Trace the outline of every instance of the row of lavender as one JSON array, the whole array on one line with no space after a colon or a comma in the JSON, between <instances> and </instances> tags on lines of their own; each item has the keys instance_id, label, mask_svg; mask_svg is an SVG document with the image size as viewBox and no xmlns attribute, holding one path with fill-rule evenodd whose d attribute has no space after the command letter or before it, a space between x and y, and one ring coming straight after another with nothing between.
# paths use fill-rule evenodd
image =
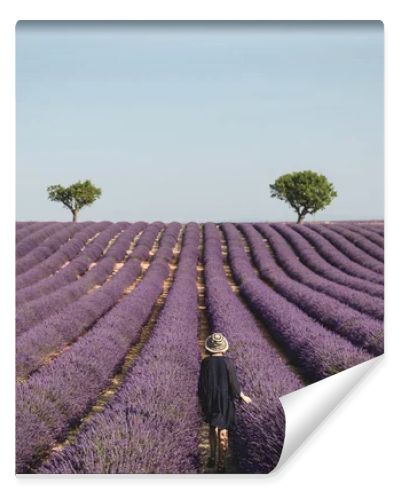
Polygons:
<instances>
[{"instance_id":1,"label":"row of lavender","mask_svg":"<svg viewBox=\"0 0 400 500\"><path fill-rule=\"evenodd\" d=\"M49 224L41 230L35 232L16 245L16 271L17 279L21 280L22 275L47 258L52 257L55 252L59 252L62 256L61 248L71 240L77 234L79 239L82 235L88 235L88 238L94 238L97 232L92 229L103 228L112 223L106 221L100 223L90 222L86 222L79 224L67 224L57 223ZM67 252L71 245L67 245ZM90 231L83 232L85 229Z\"/></svg>"},{"instance_id":2,"label":"row of lavender","mask_svg":"<svg viewBox=\"0 0 400 500\"><path fill-rule=\"evenodd\" d=\"M16 274L17 276L31 269L35 265L41 262L52 255L56 251L65 243L77 232L82 228L82 226L74 225L72 223L59 228L58 224L54 229L54 232L49 235L43 242L38 242L33 238L34 241L24 241L17 245L16 252ZM18 256L22 248L26 248L23 252L25 256ZM87 227L88 223L84 223L83 227ZM25 253L26 249L29 252Z\"/></svg>"},{"instance_id":3,"label":"row of lavender","mask_svg":"<svg viewBox=\"0 0 400 500\"><path fill-rule=\"evenodd\" d=\"M317 241L312 241L308 239L306 233L301 234L299 231L287 224L272 224L271 227L277 231L290 243L301 262L318 275L336 283L346 286L352 289L364 292L374 297L384 298L384 290L383 286L355 276L337 267L328 260L323 257L321 247L325 248L325 254L332 255L341 256L340 252L335 248L325 239L321 238ZM268 234L264 231L268 224L256 224L255 227L268 238Z\"/></svg>"},{"instance_id":4,"label":"row of lavender","mask_svg":"<svg viewBox=\"0 0 400 500\"><path fill-rule=\"evenodd\" d=\"M45 224L48 222L29 221L16 221L16 235L18 235L19 234L21 230L29 228L30 226L32 227L36 225Z\"/></svg>"},{"instance_id":5,"label":"row of lavender","mask_svg":"<svg viewBox=\"0 0 400 500\"><path fill-rule=\"evenodd\" d=\"M41 243L55 231L62 230L63 228L72 227L73 223L49 222L39 222L31 226L25 227L20 231L16 233L16 258L18 259L23 257ZM83 224L89 224L88 222Z\"/></svg>"},{"instance_id":6,"label":"row of lavender","mask_svg":"<svg viewBox=\"0 0 400 500\"><path fill-rule=\"evenodd\" d=\"M371 263L374 259L364 252L359 249L345 238L331 230L324 227L324 225L311 225L289 224L288 227L294 229L303 236L315 246L322 257L328 262L336 268L350 275L363 280L381 285L384 283L382 262L376 261L376 264L381 266L379 272L377 269L371 270Z\"/></svg>"},{"instance_id":7,"label":"row of lavender","mask_svg":"<svg viewBox=\"0 0 400 500\"><path fill-rule=\"evenodd\" d=\"M140 329L150 316L153 305L162 290L163 282L169 271L168 263L171 259L180 229L180 223L171 223L164 232L159 249L150 267L136 288L96 322L92 328L58 356L52 363L43 366L30 377L28 381L17 384L16 393L16 438L17 472L29 471L50 447L65 437L70 427L78 422L81 417L88 411L123 360L130 346L138 340Z\"/></svg>"},{"instance_id":8,"label":"row of lavender","mask_svg":"<svg viewBox=\"0 0 400 500\"><path fill-rule=\"evenodd\" d=\"M383 250L384 244L384 234L383 232L371 230L361 226L358 224L350 224L342 223L340 226L350 230L354 233L363 235L370 241L374 243ZM353 242L357 245L356 241ZM335 226L339 227L339 225Z\"/></svg>"},{"instance_id":9,"label":"row of lavender","mask_svg":"<svg viewBox=\"0 0 400 500\"><path fill-rule=\"evenodd\" d=\"M365 230L353 226L349 226L345 224L333 224L326 226L320 225L309 226L323 235L338 248L342 247L347 254L356 261L360 260L362 265L369 268L374 271L381 273L383 272L383 268L382 264L384 260L383 242L382 237ZM356 248L351 245L352 243Z\"/></svg>"},{"instance_id":10,"label":"row of lavender","mask_svg":"<svg viewBox=\"0 0 400 500\"><path fill-rule=\"evenodd\" d=\"M17 291L16 298L17 307L22 306L28 302L49 294L71 283L93 267L95 263L107 253L107 256L113 256L118 261L124 256L123 252L130 243L130 238L136 236L138 230L141 231L146 227L146 223L138 222L125 227L117 223L110 225L84 247L82 251L65 266L58 270L54 273L32 285Z\"/></svg>"},{"instance_id":11,"label":"row of lavender","mask_svg":"<svg viewBox=\"0 0 400 500\"><path fill-rule=\"evenodd\" d=\"M287 355L308 380L316 381L370 359L372 355L362 348L356 346L347 339L326 328L296 305L287 300L283 295L257 277L249 257L245 251L241 233L233 224L223 224L223 230L228 242L230 263L235 279L240 285L240 291L251 309L262 319L277 342L284 348Z\"/></svg>"},{"instance_id":12,"label":"row of lavender","mask_svg":"<svg viewBox=\"0 0 400 500\"><path fill-rule=\"evenodd\" d=\"M207 311L213 331L222 331L230 340L230 355L235 361L242 390L253 397L253 403L249 406L240 405L238 409L238 424L236 429L231 435L231 443L239 471L249 473L267 473L275 467L281 454L285 432L285 418L279 397L298 389L304 385L303 381L288 364L286 359L276 348L271 338L264 337L250 311L234 293L229 285L224 268L224 261L221 249L221 235L215 224L207 223L204 230L205 242L204 261ZM230 255L236 252L230 247Z\"/></svg>"},{"instance_id":13,"label":"row of lavender","mask_svg":"<svg viewBox=\"0 0 400 500\"><path fill-rule=\"evenodd\" d=\"M114 224L101 232L99 236L85 247L68 265L49 277L41 280L35 285L23 289L17 293L16 298L17 305L16 322L16 335L20 334L56 312L63 307L75 301L96 285L101 285L112 271L114 264L122 260L132 240L144 227L144 223L136 223L125 229L122 233L119 224ZM108 247L109 240L114 237L118 235L112 246Z\"/></svg>"},{"instance_id":14,"label":"row of lavender","mask_svg":"<svg viewBox=\"0 0 400 500\"><path fill-rule=\"evenodd\" d=\"M384 237L374 232L360 228L358 224L343 224L304 224L303 226L292 224L271 224L271 226L280 229L285 227L292 230L298 234L311 245L313 245L321 256L325 257L326 261L338 270L340 269L349 275L355 276L360 273L359 278L368 282L379 283L383 289L384 259Z\"/></svg>"},{"instance_id":15,"label":"row of lavender","mask_svg":"<svg viewBox=\"0 0 400 500\"><path fill-rule=\"evenodd\" d=\"M67 241L56 251L50 256L25 272L20 274L16 278L16 289L18 290L31 285L47 277L57 271L65 264L78 255L87 243L89 239L93 238L100 232L112 223L111 222L104 222L84 224L83 226L79 226L78 231L74 233L73 237Z\"/></svg>"},{"instance_id":16,"label":"row of lavender","mask_svg":"<svg viewBox=\"0 0 400 500\"><path fill-rule=\"evenodd\" d=\"M60 307L59 311L19 336L16 343L16 373L18 378L23 379L43 364L50 354L59 352L77 338L85 333L89 328L121 299L126 288L134 282L141 273L141 261L148 258L150 250L163 227L162 223L152 223L144 231L137 242L132 252L125 261L123 266L107 282L89 294L85 294L78 300L65 307ZM93 269L94 273L107 271L111 272L116 258L121 259L132 236L132 232L128 230L121 236L122 241L118 240L113 244L118 246L110 248L111 255L105 255L103 265L98 265ZM83 278L75 284L79 285ZM131 229L137 231L137 227ZM64 290L60 288L60 293Z\"/></svg>"},{"instance_id":17,"label":"row of lavender","mask_svg":"<svg viewBox=\"0 0 400 500\"><path fill-rule=\"evenodd\" d=\"M55 452L38 471L46 473L180 473L197 472L199 468L198 443L200 416L196 393L198 371L200 359L197 343L197 309L196 266L198 255L199 230L196 224L188 224L175 280L164 307L150 338L127 375L122 388L110 401L103 412L97 415L79 434L74 444L67 446L62 452ZM232 354L235 358L242 387L253 395L255 402L251 407L239 407L239 429L231 435L235 455L240 472L268 472L273 469L279 459L283 443L285 426L283 410L278 399L280 395L299 389L303 384L271 342L264 338L252 315L230 288L225 273L219 233L215 225L207 224L205 228L205 268L207 309L214 329L222 330L229 336Z\"/></svg>"},{"instance_id":18,"label":"row of lavender","mask_svg":"<svg viewBox=\"0 0 400 500\"><path fill-rule=\"evenodd\" d=\"M353 325L345 322L341 334L350 338L354 333L354 325L361 325L363 342L369 337L372 354L383 348L380 329L375 340L367 327L383 317L382 284L337 270L339 282L318 274L305 265L306 258L296 259L290 237L284 238L282 232L286 231L308 257L313 250L320 257L319 250L295 228L284 225L257 225L257 232L251 225L238 225L248 239L262 278L274 285L274 291L257 277L244 250L242 236L232 225L224 225L223 230L228 240L231 265L243 295L251 307L265 322L291 359L309 380L317 380L367 359L371 356L314 321L309 316L328 314L326 321L333 321L332 309L321 308L314 293L319 293L318 299L333 297L332 307L340 303ZM25 331L18 339L25 340L18 347L17 374L23 377L40 368L27 383L20 384L17 401L19 422L23 422L22 432L17 431L22 443L34 435L33 450L20 450L19 472L28 470L56 440L62 439L70 425L86 412L118 364L129 344L121 330L112 307L120 299L127 284L130 264L137 261L138 254L126 262L121 271L102 287L88 295L85 291L66 308ZM187 369L181 358L192 359L192 369L180 374L190 388L181 408L177 402L164 428L165 401L161 389L154 401L146 391L146 369L152 359L152 349L157 350L157 335L147 351L146 345L133 368L130 392L124 387L126 394L135 394L140 405L130 405L130 398L120 399L103 414L109 416L85 430L76 447L67 447L65 452L42 468L42 472L192 472L198 470L197 439L180 441L179 436L189 431L195 436L199 417L193 389L195 367L199 360L196 347L190 347L190 352L181 349L178 366ZM271 341L262 337L252 315L230 289L223 266L220 237L216 225L205 224L205 258L207 311L214 329L224 331L230 337L233 357L240 348L241 355L236 360L242 386L256 398L256 404L239 410L240 426L232 438L240 470L248 472L267 472L275 466L280 454L284 433L284 416L277 397L302 386L303 382L293 371ZM158 347L166 350L174 331L167 326L172 325L184 335L195 337L197 323L194 319L192 293L196 278L188 271L193 262L188 259L187 282L181 277L182 284L173 295L174 285L167 299L164 327L161 320L160 332L168 339ZM90 259L100 261L83 276L91 275L108 257L103 242L117 235L111 251L124 234L134 236L136 229L125 227L119 237L116 229L106 225L85 248L88 258L97 238L101 243ZM71 287L72 292L85 277L64 286L54 294L54 279L64 277L63 268L48 278L37 282L45 285L41 294L39 286L33 285L31 302L44 299L54 301ZM106 317L123 341L117 339L112 361L108 359L103 370L103 346L116 341L96 327ZM83 333L109 309L109 313L49 366L42 366L50 352L60 350ZM149 440L143 456L137 452L138 443L143 446L142 436L155 433L158 427L169 430L171 439L160 434L155 441ZM197 225L188 226L185 244L191 248L195 245ZM171 255L164 247L165 235L154 263L170 259ZM367 288L362 291L356 286L348 288L341 283L342 274ZM154 374L163 373L164 362L158 352ZM346 246L334 249L349 266ZM270 255L258 231L266 235L274 255ZM157 418L151 418L146 399L157 409ZM150 224L139 240L150 234L156 227ZM105 446L102 452L90 439L94 437ZM293 327L297 320L304 329L303 336ZM329 274L335 267L321 257ZM166 374L177 368L165 361ZM183 248L177 277L185 263ZM85 395L79 395L77 388L83 380ZM180 309L178 305L187 294L188 303ZM96 320L83 319L94 310ZM78 257L74 257L68 265L78 266ZM309 299L310 311L304 306L304 296ZM66 400L66 396L75 398L74 405ZM113 296L111 282L119 291ZM80 371L82 361L90 366ZM186 415L181 423L176 415ZM75 348L69 359L67 353ZM57 377L70 379L54 381ZM331 244L324 235L325 244ZM32 400L28 393L33 389Z\"/></svg>"},{"instance_id":19,"label":"row of lavender","mask_svg":"<svg viewBox=\"0 0 400 500\"><path fill-rule=\"evenodd\" d=\"M270 225L257 225L261 235L251 226L247 224L239 226L244 233L250 243L252 243L253 234L256 240L255 245L261 248L264 253L267 251L267 246L260 243L259 241L261 237L267 238L269 246L272 251L273 257L287 275L300 283L307 285L312 289L322 292L348 305L357 310L367 314L379 320L383 320L384 304L382 299L366 292L358 290L339 282L332 281L328 276L334 276L334 269L331 275L325 276L321 273L315 271L311 268L307 266L307 262L316 262L315 256L316 250L300 235L293 231L287 231L295 241L302 252L296 251L296 247L291 245L287 239ZM301 259L301 255L306 255L309 259ZM337 275L341 276L340 271ZM329 271L328 263L327 267Z\"/></svg>"},{"instance_id":20,"label":"row of lavender","mask_svg":"<svg viewBox=\"0 0 400 500\"><path fill-rule=\"evenodd\" d=\"M344 221L334 221L335 223L346 224L347 224L353 227L360 228L367 230L371 232L375 232L379 234L384 235L384 221L382 220L365 221L349 220Z\"/></svg>"},{"instance_id":21,"label":"row of lavender","mask_svg":"<svg viewBox=\"0 0 400 500\"><path fill-rule=\"evenodd\" d=\"M200 416L196 396L197 381L200 358L197 342L197 307L196 266L198 259L199 229L197 224L191 223L186 227L176 275L159 318L150 338L128 373L121 389L109 402L102 413L97 415L78 435L75 443L66 447L62 452L54 453L49 461L40 468L41 473L184 473L197 472L199 468L198 447L198 431L200 424Z\"/></svg>"},{"instance_id":22,"label":"row of lavender","mask_svg":"<svg viewBox=\"0 0 400 500\"><path fill-rule=\"evenodd\" d=\"M279 266L274 257L270 254L258 232L249 224L239 225L249 241L253 257L262 278L271 285L276 292L330 330L345 337L355 344L365 348L375 355L383 353L383 322L373 317L374 312L379 317L383 318L383 302L380 308L374 303L374 299L370 296L360 296L358 292L342 294L342 301L325 293L330 287L322 281L324 288L319 291L288 276ZM271 228L264 226L264 232L269 235L268 241L275 246L275 255L279 255L280 260L296 265L296 254L290 254L282 237ZM370 313L361 312L343 302L343 299L349 300L356 306L363 305L366 312ZM224 226L227 235L233 238L237 230L231 225ZM318 276L316 276L314 281L319 285ZM342 291L338 289L337 296L341 295ZM304 273L298 272L301 277ZM331 290L335 290L333 285Z\"/></svg>"}]
</instances>

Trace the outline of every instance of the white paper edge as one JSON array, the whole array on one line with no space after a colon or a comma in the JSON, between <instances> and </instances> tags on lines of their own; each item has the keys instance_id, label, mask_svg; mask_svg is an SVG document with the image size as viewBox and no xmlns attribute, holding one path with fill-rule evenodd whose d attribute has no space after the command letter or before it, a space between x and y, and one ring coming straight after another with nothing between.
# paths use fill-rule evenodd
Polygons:
<instances>
[{"instance_id":1,"label":"white paper edge","mask_svg":"<svg viewBox=\"0 0 400 500\"><path fill-rule=\"evenodd\" d=\"M286 421L286 427L284 444L279 462L275 469L272 471L271 475L279 471L288 460L312 433L368 372L378 364L382 359L383 355L381 355L344 371L312 384L280 398L285 413Z\"/></svg>"}]
</instances>

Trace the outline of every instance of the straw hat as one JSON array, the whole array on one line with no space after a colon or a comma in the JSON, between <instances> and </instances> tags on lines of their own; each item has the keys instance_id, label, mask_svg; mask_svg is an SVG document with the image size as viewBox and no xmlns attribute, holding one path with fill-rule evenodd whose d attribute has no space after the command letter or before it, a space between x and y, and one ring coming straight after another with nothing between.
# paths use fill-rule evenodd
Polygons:
<instances>
[{"instance_id":1,"label":"straw hat","mask_svg":"<svg viewBox=\"0 0 400 500\"><path fill-rule=\"evenodd\" d=\"M205 349L210 352L213 353L222 353L228 350L229 345L227 339L220 333L213 333L213 334L207 337L205 341Z\"/></svg>"}]
</instances>

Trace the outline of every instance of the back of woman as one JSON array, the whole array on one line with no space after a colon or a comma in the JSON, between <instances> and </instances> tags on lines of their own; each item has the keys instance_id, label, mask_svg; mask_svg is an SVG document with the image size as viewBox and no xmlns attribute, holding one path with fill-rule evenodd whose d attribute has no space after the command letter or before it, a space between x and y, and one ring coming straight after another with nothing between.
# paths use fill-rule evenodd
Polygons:
<instances>
[{"instance_id":1,"label":"back of woman","mask_svg":"<svg viewBox=\"0 0 400 500\"><path fill-rule=\"evenodd\" d=\"M234 410L232 398L238 395L235 387L231 387L229 369L232 363L230 359L222 356L211 356L203 359L199 387L199 393L202 409L209 424L217 427L230 429L235 424L234 414Z\"/></svg>"},{"instance_id":2,"label":"back of woman","mask_svg":"<svg viewBox=\"0 0 400 500\"><path fill-rule=\"evenodd\" d=\"M203 414L203 420L209 424L210 451L211 455L207 464L209 468L215 465L217 450L217 434L218 436L218 472L225 472L224 461L228 444L228 430L233 428L236 423L234 400L238 399L250 403L251 399L242 393L238 382L233 361L229 358L225 357L224 353L228 350L228 341L221 333L215 333L206 338L205 349L209 355L202 360L198 384L198 395Z\"/></svg>"}]
</instances>

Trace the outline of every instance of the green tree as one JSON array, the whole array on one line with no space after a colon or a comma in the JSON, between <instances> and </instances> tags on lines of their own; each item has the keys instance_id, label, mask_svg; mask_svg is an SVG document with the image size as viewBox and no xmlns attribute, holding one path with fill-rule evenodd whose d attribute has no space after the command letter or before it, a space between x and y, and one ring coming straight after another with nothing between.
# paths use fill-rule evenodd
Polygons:
<instances>
[{"instance_id":1,"label":"green tree","mask_svg":"<svg viewBox=\"0 0 400 500\"><path fill-rule=\"evenodd\" d=\"M282 200L289 204L296 211L298 218L296 223L302 223L307 214L313 214L329 205L337 195L333 185L328 180L325 176L308 170L307 171L295 172L281 176L274 183L269 185L272 197Z\"/></svg>"},{"instance_id":2,"label":"green tree","mask_svg":"<svg viewBox=\"0 0 400 500\"><path fill-rule=\"evenodd\" d=\"M76 222L78 213L83 207L91 205L94 201L100 197L102 192L101 189L93 185L89 179L83 182L79 181L73 184L68 187L64 187L60 185L52 185L47 188L48 198L52 201L60 202L73 213L73 222Z\"/></svg>"}]
</instances>

